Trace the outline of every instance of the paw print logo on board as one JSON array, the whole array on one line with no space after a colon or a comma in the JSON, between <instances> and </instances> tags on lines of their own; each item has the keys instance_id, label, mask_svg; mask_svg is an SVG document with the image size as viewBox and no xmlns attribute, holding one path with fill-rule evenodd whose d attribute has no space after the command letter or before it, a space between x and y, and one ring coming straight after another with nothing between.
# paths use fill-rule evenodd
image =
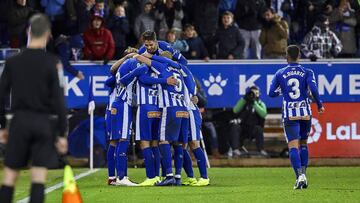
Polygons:
<instances>
[{"instance_id":1,"label":"paw print logo on board","mask_svg":"<svg viewBox=\"0 0 360 203\"><path fill-rule=\"evenodd\" d=\"M227 84L227 80L229 79L222 79L220 72L215 78L210 72L208 79L203 79L203 82L204 86L208 88L208 91L207 91L210 96L221 96L223 93L223 86L224 88Z\"/></svg>"}]
</instances>

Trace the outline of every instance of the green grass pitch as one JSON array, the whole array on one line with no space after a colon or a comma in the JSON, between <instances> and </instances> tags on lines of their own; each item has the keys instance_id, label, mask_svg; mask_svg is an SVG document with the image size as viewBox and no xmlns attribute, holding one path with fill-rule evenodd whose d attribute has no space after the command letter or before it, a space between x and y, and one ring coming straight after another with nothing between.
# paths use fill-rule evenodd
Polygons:
<instances>
[{"instance_id":1,"label":"green grass pitch","mask_svg":"<svg viewBox=\"0 0 360 203\"><path fill-rule=\"evenodd\" d=\"M213 168L209 169L209 176L211 180L211 185L207 187L118 187L106 185L107 174L107 170L103 169L89 176L83 178L77 181L83 199L85 203L114 202L218 202L360 202L360 167L325 167L309 168L308 172L309 188L305 190L293 190L292 188L295 180L292 169L290 168ZM16 199L20 199L26 197L28 190L29 173L25 172L20 180L16 193ZM46 186L50 186L62 181L62 170L52 170L49 174L49 182ZM144 178L145 174L145 169L129 169L128 175L135 181L141 182ZM61 202L61 196L62 188L50 193L46 196L46 203ZM74 169L74 173L78 174L87 170L86 169ZM198 170L194 168L195 172Z\"/></svg>"}]
</instances>

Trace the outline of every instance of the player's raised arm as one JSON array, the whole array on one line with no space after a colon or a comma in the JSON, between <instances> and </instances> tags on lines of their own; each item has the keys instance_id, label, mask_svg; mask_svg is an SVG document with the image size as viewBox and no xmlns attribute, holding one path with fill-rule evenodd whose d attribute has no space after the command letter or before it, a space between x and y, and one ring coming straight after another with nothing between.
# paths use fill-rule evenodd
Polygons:
<instances>
[{"instance_id":1,"label":"player's raised arm","mask_svg":"<svg viewBox=\"0 0 360 203\"><path fill-rule=\"evenodd\" d=\"M121 65L122 64L128 59L133 57L136 53L131 53L129 54L128 54L117 61L111 66L110 71L111 73L115 75L117 71Z\"/></svg>"},{"instance_id":2,"label":"player's raised arm","mask_svg":"<svg viewBox=\"0 0 360 203\"><path fill-rule=\"evenodd\" d=\"M144 74L148 71L148 67L144 65L143 65L139 67L138 67L132 71L128 73L120 78L120 82L125 85L127 85L133 80L140 75Z\"/></svg>"},{"instance_id":3,"label":"player's raised arm","mask_svg":"<svg viewBox=\"0 0 360 203\"><path fill-rule=\"evenodd\" d=\"M194 79L193 75L189 69L185 66L182 66L182 69L185 74L186 75L183 75L184 78L184 82L186 86L188 89L188 90L191 95L196 95L196 83Z\"/></svg>"},{"instance_id":4,"label":"player's raised arm","mask_svg":"<svg viewBox=\"0 0 360 203\"><path fill-rule=\"evenodd\" d=\"M323 107L322 102L320 99L320 98L316 82L313 70L307 69L307 78L306 78L308 86L317 105L318 109L321 109Z\"/></svg>"},{"instance_id":5,"label":"player's raised arm","mask_svg":"<svg viewBox=\"0 0 360 203\"><path fill-rule=\"evenodd\" d=\"M176 62L170 59L163 56L152 55L151 58L153 60L157 61L161 63L165 63L172 67L176 68L177 69L181 69L181 66Z\"/></svg>"},{"instance_id":6,"label":"player's raised arm","mask_svg":"<svg viewBox=\"0 0 360 203\"><path fill-rule=\"evenodd\" d=\"M112 75L110 76L109 76L105 82L105 84L107 87L111 87L110 88L115 86L116 84L116 77Z\"/></svg>"},{"instance_id":7,"label":"player's raised arm","mask_svg":"<svg viewBox=\"0 0 360 203\"><path fill-rule=\"evenodd\" d=\"M280 95L280 84L278 80L278 76L277 78L278 73L276 73L271 83L269 92L269 96L272 97L276 97Z\"/></svg>"}]
</instances>

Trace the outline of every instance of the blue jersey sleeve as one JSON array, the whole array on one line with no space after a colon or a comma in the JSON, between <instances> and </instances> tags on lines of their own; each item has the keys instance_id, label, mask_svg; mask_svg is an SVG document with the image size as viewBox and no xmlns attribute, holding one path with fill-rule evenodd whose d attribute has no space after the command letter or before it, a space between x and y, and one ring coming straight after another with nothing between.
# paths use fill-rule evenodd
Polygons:
<instances>
[{"instance_id":1,"label":"blue jersey sleeve","mask_svg":"<svg viewBox=\"0 0 360 203\"><path fill-rule=\"evenodd\" d=\"M185 77L184 75L184 82L186 86L187 87L189 92L191 95L195 95L196 94L195 89L196 91L196 84L193 76L191 72L186 66L182 66L182 69L186 75Z\"/></svg>"},{"instance_id":2,"label":"blue jersey sleeve","mask_svg":"<svg viewBox=\"0 0 360 203\"><path fill-rule=\"evenodd\" d=\"M145 53L146 49L144 45L143 45L139 48L138 53L138 54L142 54Z\"/></svg>"},{"instance_id":3,"label":"blue jersey sleeve","mask_svg":"<svg viewBox=\"0 0 360 203\"><path fill-rule=\"evenodd\" d=\"M166 64L158 62L159 61L152 60L151 63L151 65L153 69L153 71L157 73L158 74L162 74L166 72L167 70L166 71L167 66Z\"/></svg>"},{"instance_id":4,"label":"blue jersey sleeve","mask_svg":"<svg viewBox=\"0 0 360 203\"><path fill-rule=\"evenodd\" d=\"M110 76L109 76L105 82L105 85L110 88L114 88L116 84L116 77L112 75Z\"/></svg>"},{"instance_id":5,"label":"blue jersey sleeve","mask_svg":"<svg viewBox=\"0 0 360 203\"><path fill-rule=\"evenodd\" d=\"M172 55L173 59L177 61L178 62L183 65L187 65L187 63L188 63L186 59L181 53L176 50L174 50L172 46L166 42L162 41L158 41L159 47L161 49L165 51L169 51Z\"/></svg>"},{"instance_id":6,"label":"blue jersey sleeve","mask_svg":"<svg viewBox=\"0 0 360 203\"><path fill-rule=\"evenodd\" d=\"M319 94L315 78L313 70L307 69L307 78L306 78L308 86L314 98L318 108L320 109L322 106L322 100L321 102Z\"/></svg>"},{"instance_id":7,"label":"blue jersey sleeve","mask_svg":"<svg viewBox=\"0 0 360 203\"><path fill-rule=\"evenodd\" d=\"M120 78L120 82L125 85L127 85L137 77L142 74L144 74L148 71L148 67L144 65L142 66L141 66L137 68L125 75Z\"/></svg>"},{"instance_id":8,"label":"blue jersey sleeve","mask_svg":"<svg viewBox=\"0 0 360 203\"><path fill-rule=\"evenodd\" d=\"M281 92L280 87L279 78L278 80L279 70L275 75L271 83L269 91L269 96L271 97L275 97L279 96Z\"/></svg>"},{"instance_id":9,"label":"blue jersey sleeve","mask_svg":"<svg viewBox=\"0 0 360 203\"><path fill-rule=\"evenodd\" d=\"M143 74L139 76L139 81L143 83L148 85L159 84L167 84L167 79L165 78L155 78L150 76L146 74Z\"/></svg>"},{"instance_id":10,"label":"blue jersey sleeve","mask_svg":"<svg viewBox=\"0 0 360 203\"><path fill-rule=\"evenodd\" d=\"M153 55L151 58L153 60L157 61L161 63L165 63L169 65L170 66L175 67L173 68L179 69L181 68L179 64L176 62L172 60L162 56Z\"/></svg>"}]
</instances>

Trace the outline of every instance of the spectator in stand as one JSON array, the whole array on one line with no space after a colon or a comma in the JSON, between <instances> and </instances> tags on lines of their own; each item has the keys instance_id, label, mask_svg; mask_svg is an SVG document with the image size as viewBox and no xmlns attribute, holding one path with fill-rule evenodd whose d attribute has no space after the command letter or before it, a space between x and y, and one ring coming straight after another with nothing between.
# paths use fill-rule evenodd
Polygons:
<instances>
[{"instance_id":1,"label":"spectator in stand","mask_svg":"<svg viewBox=\"0 0 360 203\"><path fill-rule=\"evenodd\" d=\"M106 21L109 15L109 6L107 5L105 5L105 1L103 0L98 0L94 1L96 2L92 12L93 14L96 13L101 14L99 15L103 16L104 20Z\"/></svg>"},{"instance_id":2,"label":"spectator in stand","mask_svg":"<svg viewBox=\"0 0 360 203\"><path fill-rule=\"evenodd\" d=\"M244 59L245 57L243 50L244 52L243 46L244 48L244 40L241 35L239 29L237 25L233 23L234 19L234 15L229 11L225 11L222 16L222 26L219 27L216 31L216 33L214 39L214 45L218 45L217 54L212 58L223 59Z\"/></svg>"},{"instance_id":3,"label":"spectator in stand","mask_svg":"<svg viewBox=\"0 0 360 203\"><path fill-rule=\"evenodd\" d=\"M83 33L88 29L91 19L91 11L95 4L95 0L78 0L76 10L78 25L78 31L79 33Z\"/></svg>"},{"instance_id":4,"label":"spectator in stand","mask_svg":"<svg viewBox=\"0 0 360 203\"><path fill-rule=\"evenodd\" d=\"M209 61L210 58L209 57L208 52L201 38L199 37L198 36L196 31L195 30L194 26L188 24L184 26L184 37L186 41L189 46L189 50L187 52L183 52L184 57L187 59L202 59L206 61Z\"/></svg>"},{"instance_id":5,"label":"spectator in stand","mask_svg":"<svg viewBox=\"0 0 360 203\"><path fill-rule=\"evenodd\" d=\"M66 22L65 2L65 0L41 0L40 2L45 11L45 13L49 18L51 22L52 26L52 35L55 39L61 34L65 34Z\"/></svg>"},{"instance_id":6,"label":"spectator in stand","mask_svg":"<svg viewBox=\"0 0 360 203\"><path fill-rule=\"evenodd\" d=\"M194 23L195 27L198 32L199 35L203 41L206 48L209 53L210 51L210 56L214 55L215 53L214 47L213 44L213 36L214 36L218 26L219 18L219 1L221 0L193 0L193 10L192 12L194 16Z\"/></svg>"},{"instance_id":7,"label":"spectator in stand","mask_svg":"<svg viewBox=\"0 0 360 203\"><path fill-rule=\"evenodd\" d=\"M306 6L300 10L305 13L306 25L307 29L306 30L307 32L311 30L313 27L317 19L323 15L329 15L333 10L337 2L337 0L308 0L303 2L305 3L302 5Z\"/></svg>"},{"instance_id":8,"label":"spectator in stand","mask_svg":"<svg viewBox=\"0 0 360 203\"><path fill-rule=\"evenodd\" d=\"M144 5L144 9L142 13L136 18L134 28L134 34L136 35L137 39L140 39L142 33L148 30L153 31L155 31L155 22L156 24L155 18L152 11L152 4L149 2L148 2Z\"/></svg>"},{"instance_id":9,"label":"spectator in stand","mask_svg":"<svg viewBox=\"0 0 360 203\"><path fill-rule=\"evenodd\" d=\"M236 8L236 21L240 29L240 32L243 37L245 41L244 51L246 59L249 56L248 51L250 48L251 52L250 58L259 59L261 58L261 45L259 41L262 26L261 22L262 18L262 14L265 9L265 4L264 0L238 0Z\"/></svg>"},{"instance_id":10,"label":"spectator in stand","mask_svg":"<svg viewBox=\"0 0 360 203\"><path fill-rule=\"evenodd\" d=\"M108 61L112 59L115 51L115 45L111 31L104 27L104 21L103 17L95 13L92 17L91 23L88 30L84 34L84 41L85 45L84 50L84 58L90 60L104 60L104 65L108 63Z\"/></svg>"},{"instance_id":11,"label":"spectator in stand","mask_svg":"<svg viewBox=\"0 0 360 203\"><path fill-rule=\"evenodd\" d=\"M355 56L357 51L356 42L356 36L355 27L357 24L357 20L355 14L355 10L351 8L351 6L348 0L343 0L340 4L338 8L334 9L329 18L330 26L331 30L335 32L339 38L343 46L343 48L340 54L339 53L339 57L344 58L351 58Z\"/></svg>"},{"instance_id":12,"label":"spectator in stand","mask_svg":"<svg viewBox=\"0 0 360 203\"><path fill-rule=\"evenodd\" d=\"M26 0L17 0L13 2L12 2L7 16L8 24L7 23L8 32L10 39L10 47L13 48L20 48L27 45L27 36L26 32L27 24L28 20L30 17L34 12L34 10L26 5Z\"/></svg>"},{"instance_id":13,"label":"spectator in stand","mask_svg":"<svg viewBox=\"0 0 360 203\"><path fill-rule=\"evenodd\" d=\"M171 29L176 31L177 33L177 37L179 37L182 30L182 26L181 22L184 16L181 3L180 0L166 0L166 2L155 11L155 18L160 21L158 35L160 40L164 40L166 37L166 32L170 30Z\"/></svg>"},{"instance_id":14,"label":"spectator in stand","mask_svg":"<svg viewBox=\"0 0 360 203\"><path fill-rule=\"evenodd\" d=\"M185 40L181 40L177 39L176 32L175 30L171 30L167 32L166 37L166 42L167 42L176 50L180 52L187 52L189 49L189 47L186 41Z\"/></svg>"},{"instance_id":15,"label":"spectator in stand","mask_svg":"<svg viewBox=\"0 0 360 203\"><path fill-rule=\"evenodd\" d=\"M264 59L284 59L286 55L286 51L289 31L288 25L286 21L281 19L281 17L274 12L272 8L267 8L263 15L265 22L264 22L260 37L260 42L263 48L264 52Z\"/></svg>"},{"instance_id":16,"label":"spectator in stand","mask_svg":"<svg viewBox=\"0 0 360 203\"><path fill-rule=\"evenodd\" d=\"M256 86L251 86L247 91L244 97L239 100L233 109L233 113L238 114L238 119L232 120L232 125L230 130L231 142L231 147L234 151L235 156L240 156L242 150L247 154L247 150L244 145L244 140L247 138L256 140L256 145L259 155L267 157L268 155L264 148L264 128L265 118L267 114L267 108L264 102L260 100L260 89Z\"/></svg>"},{"instance_id":17,"label":"spectator in stand","mask_svg":"<svg viewBox=\"0 0 360 203\"><path fill-rule=\"evenodd\" d=\"M63 65L64 70L69 73L73 76L76 77L81 80L85 78L82 72L76 69L70 64L69 60L75 60L75 61L79 59L78 55L78 51L84 47L84 43L83 40L80 35L75 35L70 37L65 35L61 35L56 39L55 44L56 52L59 56Z\"/></svg>"},{"instance_id":18,"label":"spectator in stand","mask_svg":"<svg viewBox=\"0 0 360 203\"><path fill-rule=\"evenodd\" d=\"M115 54L113 58L113 59L117 59L121 58L122 55L127 46L126 37L128 33L129 35L130 29L130 28L128 20L126 16L125 8L121 5L116 5L114 11L113 16L109 19L108 23L108 27L111 31L115 42Z\"/></svg>"},{"instance_id":19,"label":"spectator in stand","mask_svg":"<svg viewBox=\"0 0 360 203\"><path fill-rule=\"evenodd\" d=\"M309 58L313 61L315 61L319 58L333 58L337 56L341 52L342 48L341 42L338 38L334 32L329 29L329 21L327 16L321 16L315 24L312 30L306 35L302 44L301 45L302 51L305 57Z\"/></svg>"}]
</instances>

